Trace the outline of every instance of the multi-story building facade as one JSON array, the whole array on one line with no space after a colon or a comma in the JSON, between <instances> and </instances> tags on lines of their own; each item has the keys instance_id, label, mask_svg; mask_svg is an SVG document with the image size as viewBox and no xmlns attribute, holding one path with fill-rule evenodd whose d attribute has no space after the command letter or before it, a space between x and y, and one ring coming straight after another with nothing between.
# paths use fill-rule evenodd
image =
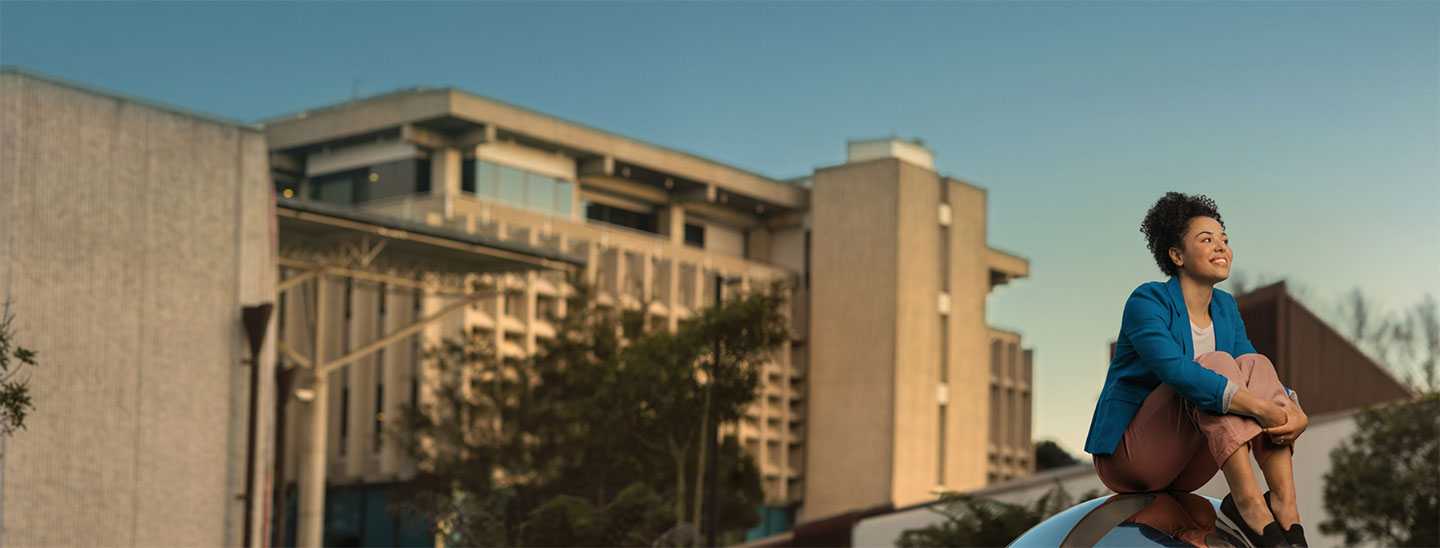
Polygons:
<instances>
[{"instance_id":1,"label":"multi-story building facade","mask_svg":"<svg viewBox=\"0 0 1440 548\"><path fill-rule=\"evenodd\" d=\"M962 491L1029 471L1029 351L1020 352L1020 335L989 329L984 318L986 295L997 286L1028 274L1028 261L987 246L984 189L934 173L932 153L917 144L889 139L851 143L847 162L799 180L782 181L453 89L416 89L288 116L264 124L277 193L286 198L331 203L586 258L583 272L602 306L647 311L654 328L671 329L712 302L716 274L738 279L740 289L777 278L792 281L792 341L763 369L761 395L740 424L731 427L760 466L767 505L805 521L874 504L907 504L931 497L936 487ZM527 356L556 331L545 318L564 313L570 287L560 272L476 273L473 280L499 292L406 342L329 374L328 476L333 485L403 481L414 469L380 437L379 421L410 401L422 372L416 349L447 335L478 332L508 356ZM333 289L327 353L342 353L378 338L389 326L449 305L448 300L368 283ZM303 340L305 309L284 306L282 340ZM992 358L992 346L1006 351L1005 358ZM288 478L298 464L286 462Z\"/></svg>"},{"instance_id":2,"label":"multi-story building facade","mask_svg":"<svg viewBox=\"0 0 1440 548\"><path fill-rule=\"evenodd\" d=\"M1021 348L1021 337L1018 333L992 328L990 332L990 389L989 396L990 414L989 441L987 445L987 484L1003 482L1035 473L1033 440L1031 436L1032 418L1032 376L1033 350Z\"/></svg>"}]
</instances>

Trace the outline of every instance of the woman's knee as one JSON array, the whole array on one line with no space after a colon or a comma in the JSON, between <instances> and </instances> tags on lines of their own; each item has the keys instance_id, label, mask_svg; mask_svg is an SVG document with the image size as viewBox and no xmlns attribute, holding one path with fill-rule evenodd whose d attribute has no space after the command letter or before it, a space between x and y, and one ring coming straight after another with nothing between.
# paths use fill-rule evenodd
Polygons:
<instances>
[{"instance_id":1,"label":"woman's knee","mask_svg":"<svg viewBox=\"0 0 1440 548\"><path fill-rule=\"evenodd\" d=\"M1234 359L1242 371L1246 371L1268 373L1273 376L1277 374L1275 366L1267 356L1259 353L1246 353Z\"/></svg>"},{"instance_id":2,"label":"woman's knee","mask_svg":"<svg viewBox=\"0 0 1440 548\"><path fill-rule=\"evenodd\" d=\"M1241 376L1241 368L1236 359L1226 352L1220 351L1213 351L1202 354L1194 360L1199 363L1204 367L1229 378L1237 378Z\"/></svg>"}]
</instances>

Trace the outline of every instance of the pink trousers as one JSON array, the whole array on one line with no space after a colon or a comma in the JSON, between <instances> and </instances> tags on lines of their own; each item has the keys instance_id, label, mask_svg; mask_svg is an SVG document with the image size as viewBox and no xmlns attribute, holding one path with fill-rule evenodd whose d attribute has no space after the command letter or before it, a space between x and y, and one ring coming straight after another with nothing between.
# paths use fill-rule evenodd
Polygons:
<instances>
[{"instance_id":1,"label":"pink trousers","mask_svg":"<svg viewBox=\"0 0 1440 548\"><path fill-rule=\"evenodd\" d=\"M1285 447L1273 444L1263 434L1261 425L1251 417L1234 414L1218 414L1200 409L1162 383L1144 401L1112 454L1094 456L1094 463L1098 476L1107 487L1117 493L1160 491L1164 490L1190 492L1202 487L1218 472L1220 465L1242 445L1248 443L1257 460L1263 463L1274 449ZM1228 353L1216 351L1202 354L1195 362L1232 380L1243 390L1284 407L1291 404L1270 360L1261 354L1246 354L1233 359Z\"/></svg>"}]
</instances>

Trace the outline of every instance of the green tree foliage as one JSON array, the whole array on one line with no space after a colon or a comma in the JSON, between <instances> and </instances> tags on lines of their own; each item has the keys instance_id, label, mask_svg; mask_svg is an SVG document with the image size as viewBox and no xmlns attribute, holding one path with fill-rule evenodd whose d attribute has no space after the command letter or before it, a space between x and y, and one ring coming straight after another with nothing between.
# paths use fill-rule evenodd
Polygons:
<instances>
[{"instance_id":1,"label":"green tree foliage","mask_svg":"<svg viewBox=\"0 0 1440 548\"><path fill-rule=\"evenodd\" d=\"M897 546L904 548L923 548L1004 546L1045 519L1070 507L1076 502L1063 487L1058 484L1029 506L1005 503L962 493L948 492L941 495L939 507L930 509L945 517L945 521L928 527L904 531L896 541ZM1082 501L1102 496L1096 490L1082 495Z\"/></svg>"},{"instance_id":2,"label":"green tree foliage","mask_svg":"<svg viewBox=\"0 0 1440 548\"><path fill-rule=\"evenodd\" d=\"M1415 402L1362 411L1356 415L1356 433L1331 452L1331 469L1325 476L1324 502L1330 518L1319 526L1324 533L1344 536L1346 545L1373 542L1385 546L1440 546L1440 395L1432 393Z\"/></svg>"},{"instance_id":3,"label":"green tree foliage","mask_svg":"<svg viewBox=\"0 0 1440 548\"><path fill-rule=\"evenodd\" d=\"M458 545L584 546L649 545L670 530L677 543L690 541L702 491L696 484L701 465L704 424L711 420L734 424L757 395L760 366L788 340L785 287L779 284L731 299L688 320L675 332L649 328L652 320L642 313L619 314L598 306L590 289L576 282L577 294L567 300L567 314L551 319L557 333L530 360L500 359L486 335L448 341L427 352L428 391L393 436L402 441L419 465L419 477L407 488L409 505L441 525ZM732 436L719 446L721 524L727 530L745 530L759 522L755 508L762 502L758 468ZM722 348L720 363L712 365L716 340Z\"/></svg>"},{"instance_id":4,"label":"green tree foliage","mask_svg":"<svg viewBox=\"0 0 1440 548\"><path fill-rule=\"evenodd\" d=\"M12 325L13 316L8 301L0 315L0 436L9 436L19 429L25 429L25 420L29 412L34 410L29 391L28 377L17 380L16 376L26 366L34 367L38 365L35 359L36 352L20 346L14 340L16 335Z\"/></svg>"},{"instance_id":5,"label":"green tree foliage","mask_svg":"<svg viewBox=\"0 0 1440 548\"><path fill-rule=\"evenodd\" d=\"M1036 471L1040 471L1074 465L1081 462L1067 452L1052 440L1043 440L1035 444L1035 455Z\"/></svg>"}]
</instances>

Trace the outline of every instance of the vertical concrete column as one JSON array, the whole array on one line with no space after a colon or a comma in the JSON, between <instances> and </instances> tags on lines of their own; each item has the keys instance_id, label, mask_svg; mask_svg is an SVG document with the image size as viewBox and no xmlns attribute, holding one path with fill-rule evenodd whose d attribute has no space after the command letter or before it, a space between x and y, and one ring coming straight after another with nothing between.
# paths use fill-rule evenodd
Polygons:
<instances>
[{"instance_id":1,"label":"vertical concrete column","mask_svg":"<svg viewBox=\"0 0 1440 548\"><path fill-rule=\"evenodd\" d=\"M591 241L587 247L587 262L585 268L584 280L591 286L592 291L598 291L599 288L595 287L599 268L598 260L600 254L598 248L597 242Z\"/></svg>"},{"instance_id":2,"label":"vertical concrete column","mask_svg":"<svg viewBox=\"0 0 1440 548\"><path fill-rule=\"evenodd\" d=\"M697 315L703 307L707 297L705 294L705 284L707 276L713 276L713 273L709 272L700 264L696 264L694 269L695 275L688 283L692 284L693 289L692 296L692 302L686 303Z\"/></svg>"},{"instance_id":3,"label":"vertical concrete column","mask_svg":"<svg viewBox=\"0 0 1440 548\"><path fill-rule=\"evenodd\" d=\"M684 237L685 212L683 207L677 204L672 203L658 209L657 220L658 227L668 238L672 245L682 245Z\"/></svg>"},{"instance_id":4,"label":"vertical concrete column","mask_svg":"<svg viewBox=\"0 0 1440 548\"><path fill-rule=\"evenodd\" d=\"M670 312L667 322L668 330L673 333L677 331L679 318L677 310L680 305L678 301L679 280L678 279L680 271L678 257L673 257L668 262L668 273L666 277L666 287L661 289L664 291L665 303Z\"/></svg>"},{"instance_id":5,"label":"vertical concrete column","mask_svg":"<svg viewBox=\"0 0 1440 548\"><path fill-rule=\"evenodd\" d=\"M400 417L401 401L408 393L407 375L409 368L402 365L402 348L405 343L397 343L389 346L384 353L383 362L383 374L384 392L381 410L385 418L380 434L387 437L394 420ZM386 309L379 328L382 335L395 332L400 323L396 321L401 303L388 286L378 294ZM394 443L389 439L382 439L381 444L382 449L379 455L379 468L382 474L398 474L398 453Z\"/></svg>"},{"instance_id":6,"label":"vertical concrete column","mask_svg":"<svg viewBox=\"0 0 1440 548\"><path fill-rule=\"evenodd\" d=\"M558 317L563 318L568 314L568 298L571 289L570 282L571 278L569 272L551 274L556 278L557 298L556 309ZM572 248L569 238L562 233L558 238L558 251L563 254L569 254Z\"/></svg>"},{"instance_id":7,"label":"vertical concrete column","mask_svg":"<svg viewBox=\"0 0 1440 548\"><path fill-rule=\"evenodd\" d=\"M316 281L316 325L311 370L314 398L310 404L309 425L305 433L307 439L301 459L299 486L298 530L297 543L300 547L317 548L322 545L326 465L326 441L328 421L328 391L326 374L316 374L325 359L325 342L327 311L325 275L320 275Z\"/></svg>"},{"instance_id":8,"label":"vertical concrete column","mask_svg":"<svg viewBox=\"0 0 1440 548\"><path fill-rule=\"evenodd\" d=\"M348 364L340 369L348 369L348 373L349 407L341 411L348 415L348 436L345 441L346 458L344 462L344 476L341 480L356 478L363 474L363 466L367 455L365 442L369 431L366 411L369 407L369 387L373 386L369 370L370 359L364 359ZM347 353L366 344L372 339L373 327L369 327L372 316L366 313L373 309L360 280L351 280L352 289L348 302L352 312L344 328L349 332L349 348L344 348L342 352Z\"/></svg>"},{"instance_id":9,"label":"vertical concrete column","mask_svg":"<svg viewBox=\"0 0 1440 548\"><path fill-rule=\"evenodd\" d=\"M622 248L612 248L613 257L614 277L612 281L613 287L613 291L617 304L617 308L624 310L624 296L629 294L628 289L628 253Z\"/></svg>"},{"instance_id":10,"label":"vertical concrete column","mask_svg":"<svg viewBox=\"0 0 1440 548\"><path fill-rule=\"evenodd\" d=\"M768 263L771 262L771 234L769 229L763 226L757 226L746 230L745 234L746 240L746 258L750 260Z\"/></svg>"},{"instance_id":11,"label":"vertical concrete column","mask_svg":"<svg viewBox=\"0 0 1440 548\"><path fill-rule=\"evenodd\" d=\"M524 304L521 318L524 323L524 329L523 348L527 356L533 356L536 350L536 337L535 326L537 319L537 294L536 287L538 275L533 269L525 273L525 283L523 293Z\"/></svg>"},{"instance_id":12,"label":"vertical concrete column","mask_svg":"<svg viewBox=\"0 0 1440 548\"><path fill-rule=\"evenodd\" d=\"M491 312L494 319L494 327L491 344L495 350L497 358L503 359L507 293L508 289L508 274L496 274L495 290L497 295L493 302Z\"/></svg>"},{"instance_id":13,"label":"vertical concrete column","mask_svg":"<svg viewBox=\"0 0 1440 548\"><path fill-rule=\"evenodd\" d=\"M431 194L441 196L444 201L444 215L447 220L453 216L453 200L460 194L461 182L461 164L462 158L459 150L447 148L433 150L431 160Z\"/></svg>"},{"instance_id":14,"label":"vertical concrete column","mask_svg":"<svg viewBox=\"0 0 1440 548\"><path fill-rule=\"evenodd\" d=\"M655 262L656 256L652 254L641 254L642 269L641 276L641 293L640 300L645 307L646 305L648 313L648 302L652 300L655 295L654 286Z\"/></svg>"}]
</instances>

